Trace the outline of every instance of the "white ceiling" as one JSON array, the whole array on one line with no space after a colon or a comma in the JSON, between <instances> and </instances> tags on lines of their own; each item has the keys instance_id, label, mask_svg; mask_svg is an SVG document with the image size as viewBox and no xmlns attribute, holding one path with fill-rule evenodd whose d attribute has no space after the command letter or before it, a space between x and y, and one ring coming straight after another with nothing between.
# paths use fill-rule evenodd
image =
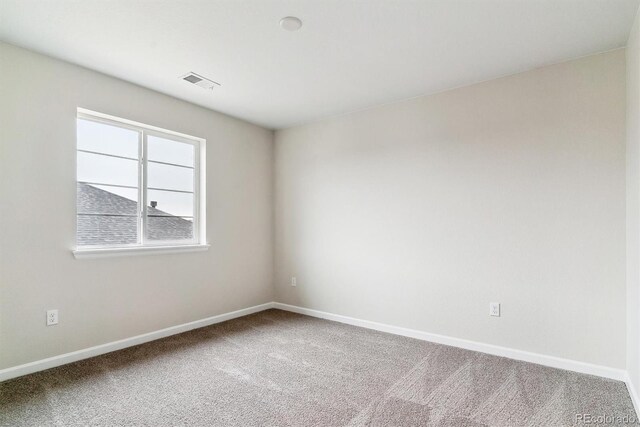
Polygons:
<instances>
[{"instance_id":1,"label":"white ceiling","mask_svg":"<svg viewBox=\"0 0 640 427\"><path fill-rule=\"evenodd\" d=\"M280 128L415 96L437 92L569 59L624 46L638 6L638 0L298 0L156 0L152 1L112 0L0 0L0 40L21 46L91 68L191 102L271 128ZM222 87L210 92L182 81L178 78L191 70L221 83ZM288 14L302 18L304 25L299 32L282 31L277 22Z\"/></svg>"}]
</instances>

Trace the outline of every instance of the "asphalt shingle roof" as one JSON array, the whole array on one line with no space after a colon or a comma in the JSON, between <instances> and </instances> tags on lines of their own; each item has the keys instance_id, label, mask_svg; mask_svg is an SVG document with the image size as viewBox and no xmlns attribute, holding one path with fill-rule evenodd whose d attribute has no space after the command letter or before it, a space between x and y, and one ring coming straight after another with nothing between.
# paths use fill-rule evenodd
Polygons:
<instances>
[{"instance_id":1,"label":"asphalt shingle roof","mask_svg":"<svg viewBox=\"0 0 640 427\"><path fill-rule=\"evenodd\" d=\"M77 183L77 246L100 245L116 245L133 244L137 242L137 202L88 184ZM191 239L193 235L193 222L177 217L155 208L148 206L147 210L148 214L147 223L147 240L178 240Z\"/></svg>"}]
</instances>

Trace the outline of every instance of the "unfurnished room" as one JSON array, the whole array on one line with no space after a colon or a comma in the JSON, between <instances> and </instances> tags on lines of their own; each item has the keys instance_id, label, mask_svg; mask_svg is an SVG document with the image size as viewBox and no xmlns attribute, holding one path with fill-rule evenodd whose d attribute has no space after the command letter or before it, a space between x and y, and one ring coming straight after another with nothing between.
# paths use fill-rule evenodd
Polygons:
<instances>
[{"instance_id":1,"label":"unfurnished room","mask_svg":"<svg viewBox=\"0 0 640 427\"><path fill-rule=\"evenodd\" d=\"M393 427L640 426L640 0L0 0L0 426Z\"/></svg>"}]
</instances>

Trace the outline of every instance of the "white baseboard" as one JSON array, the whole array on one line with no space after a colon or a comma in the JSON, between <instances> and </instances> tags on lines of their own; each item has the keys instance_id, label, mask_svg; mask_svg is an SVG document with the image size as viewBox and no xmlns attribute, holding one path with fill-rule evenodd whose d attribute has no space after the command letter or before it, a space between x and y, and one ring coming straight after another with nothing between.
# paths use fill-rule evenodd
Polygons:
<instances>
[{"instance_id":1,"label":"white baseboard","mask_svg":"<svg viewBox=\"0 0 640 427\"><path fill-rule=\"evenodd\" d=\"M267 303L183 324L144 334L96 346L48 358L0 370L0 382L13 378L48 369L81 360L111 352L184 332L218 323L273 308L274 303Z\"/></svg>"},{"instance_id":2,"label":"white baseboard","mask_svg":"<svg viewBox=\"0 0 640 427\"><path fill-rule=\"evenodd\" d=\"M447 345L513 359L547 366L626 382L627 376L626 370L618 369L552 356L478 342L420 331L396 326L329 313L317 310L275 302L273 307L279 309L356 326L441 344Z\"/></svg>"},{"instance_id":3,"label":"white baseboard","mask_svg":"<svg viewBox=\"0 0 640 427\"><path fill-rule=\"evenodd\" d=\"M120 340L44 359L0 370L0 382L17 377L133 346L169 336L269 309L274 308L361 327L432 342L514 359L566 370L608 378L625 382L638 413L640 402L636 391L625 370L618 369L567 359L519 350L426 332L365 320L330 313L312 309L275 302L271 302L203 319Z\"/></svg>"}]
</instances>

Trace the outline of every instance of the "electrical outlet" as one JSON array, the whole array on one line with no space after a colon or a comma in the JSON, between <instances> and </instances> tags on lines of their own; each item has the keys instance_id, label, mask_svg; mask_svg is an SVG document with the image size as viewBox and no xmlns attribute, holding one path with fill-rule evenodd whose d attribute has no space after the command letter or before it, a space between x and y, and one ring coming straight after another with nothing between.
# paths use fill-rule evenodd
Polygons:
<instances>
[{"instance_id":1,"label":"electrical outlet","mask_svg":"<svg viewBox=\"0 0 640 427\"><path fill-rule=\"evenodd\" d=\"M291 277L291 285L292 287L296 287L297 285L297 281L295 276Z\"/></svg>"},{"instance_id":2,"label":"electrical outlet","mask_svg":"<svg viewBox=\"0 0 640 427\"><path fill-rule=\"evenodd\" d=\"M56 309L54 310L48 310L47 313L47 323L46 321L47 326L55 325L58 324L58 310Z\"/></svg>"},{"instance_id":3,"label":"electrical outlet","mask_svg":"<svg viewBox=\"0 0 640 427\"><path fill-rule=\"evenodd\" d=\"M491 304L490 302L490 316L493 316L500 317L500 303L496 302L492 302Z\"/></svg>"}]
</instances>

